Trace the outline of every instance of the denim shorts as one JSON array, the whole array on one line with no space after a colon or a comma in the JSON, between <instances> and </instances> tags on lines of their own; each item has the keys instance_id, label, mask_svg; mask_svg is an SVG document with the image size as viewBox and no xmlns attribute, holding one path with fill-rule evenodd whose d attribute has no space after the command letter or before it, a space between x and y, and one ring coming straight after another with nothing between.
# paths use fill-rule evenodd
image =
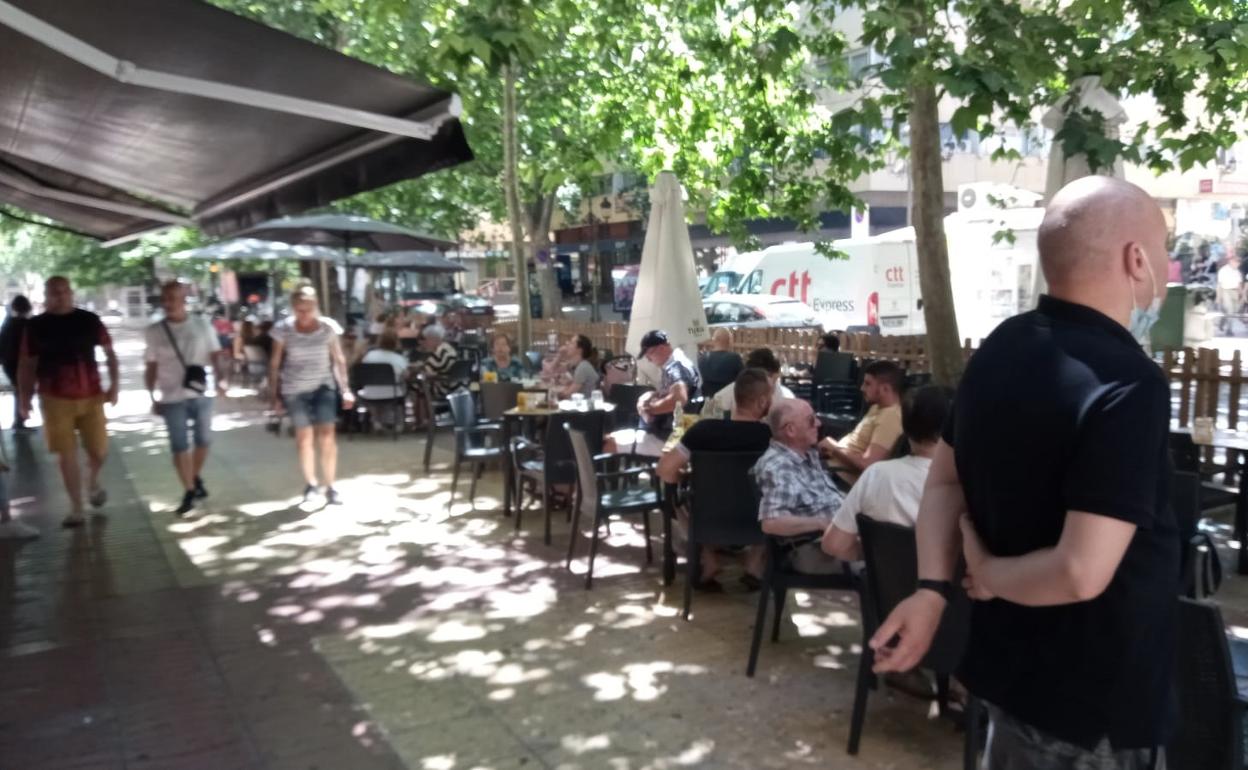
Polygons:
<instances>
[{"instance_id":1,"label":"denim shorts","mask_svg":"<svg viewBox=\"0 0 1248 770\"><path fill-rule=\"evenodd\" d=\"M283 396L283 403L295 429L318 425L331 424L336 422L340 404L340 395L337 389L328 385L323 385L313 390Z\"/></svg>"},{"instance_id":2,"label":"denim shorts","mask_svg":"<svg viewBox=\"0 0 1248 770\"><path fill-rule=\"evenodd\" d=\"M188 451L190 447L190 439L193 434L194 446L200 448L208 447L211 443L211 431L213 399L209 397L198 397L175 402L164 403L160 405L159 411L165 422L168 432L172 453L178 454Z\"/></svg>"}]
</instances>

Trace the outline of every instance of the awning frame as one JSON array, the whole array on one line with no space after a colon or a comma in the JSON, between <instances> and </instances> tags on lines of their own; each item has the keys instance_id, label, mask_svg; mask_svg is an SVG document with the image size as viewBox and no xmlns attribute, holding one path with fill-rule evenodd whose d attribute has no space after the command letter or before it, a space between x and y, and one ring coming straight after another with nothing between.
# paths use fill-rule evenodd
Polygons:
<instances>
[{"instance_id":1,"label":"awning frame","mask_svg":"<svg viewBox=\"0 0 1248 770\"><path fill-rule=\"evenodd\" d=\"M103 75L121 83L201 97L343 124L380 132L427 141L433 138L444 119L460 117L463 104L456 94L442 102L439 111L420 120L401 118L255 89L147 69L112 55L4 1L0 0L0 23Z\"/></svg>"}]
</instances>

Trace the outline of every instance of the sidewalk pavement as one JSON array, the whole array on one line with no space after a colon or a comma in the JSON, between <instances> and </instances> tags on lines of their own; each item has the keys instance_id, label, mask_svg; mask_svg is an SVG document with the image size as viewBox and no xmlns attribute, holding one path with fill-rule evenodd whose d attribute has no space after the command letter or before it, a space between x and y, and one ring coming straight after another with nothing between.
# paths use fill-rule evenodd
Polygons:
<instances>
[{"instance_id":1,"label":"sidewalk pavement","mask_svg":"<svg viewBox=\"0 0 1248 770\"><path fill-rule=\"evenodd\" d=\"M13 483L17 514L43 532L36 541L0 544L0 767L48 770L105 768L326 770L516 768L639 770L643 768L893 768L947 770L960 766L962 738L949 723L931 718L931 704L881 688L871 697L860 755L853 759L844 752L861 632L853 596L838 593L790 595L780 644L764 643L756 679L743 676L756 598L728 580L729 593L696 596L692 622L679 619L682 578L665 590L658 567L645 567L640 527L616 523L596 565L594 590L583 590L583 547L570 572L563 567L569 527L557 512L554 546L541 545L540 511L529 513L520 534L500 513L500 476L486 473L473 509L463 478L456 504L448 511L449 439L440 441L431 475L420 472L423 438L340 440L343 507L302 504L292 441L264 432L257 399L243 394L218 401L216 444L204 476L212 495L195 514L180 521L170 513L179 499L162 428L152 420L137 382L137 339L119 332L126 392L112 422L113 448L104 476L111 502L85 530L67 533L57 526L67 503L40 436L3 435L16 466Z\"/></svg>"}]
</instances>

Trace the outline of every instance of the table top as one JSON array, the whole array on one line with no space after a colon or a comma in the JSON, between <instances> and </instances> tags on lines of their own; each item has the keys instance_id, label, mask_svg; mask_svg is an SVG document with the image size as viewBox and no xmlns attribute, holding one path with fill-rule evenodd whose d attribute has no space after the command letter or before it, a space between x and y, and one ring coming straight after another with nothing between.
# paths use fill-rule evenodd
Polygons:
<instances>
[{"instance_id":1,"label":"table top","mask_svg":"<svg viewBox=\"0 0 1248 770\"><path fill-rule=\"evenodd\" d=\"M597 409L576 409L571 401L560 401L558 409L544 408L531 408L521 409L517 406L507 410L502 414L507 417L537 417L568 413L599 411L610 413L615 410L616 404L604 403Z\"/></svg>"},{"instance_id":2,"label":"table top","mask_svg":"<svg viewBox=\"0 0 1248 770\"><path fill-rule=\"evenodd\" d=\"M1208 442L1193 441L1199 446L1210 446L1218 448L1238 450L1248 452L1248 432L1242 431L1214 430L1212 441ZM1171 432L1177 434L1193 435L1192 428L1172 428Z\"/></svg>"}]
</instances>

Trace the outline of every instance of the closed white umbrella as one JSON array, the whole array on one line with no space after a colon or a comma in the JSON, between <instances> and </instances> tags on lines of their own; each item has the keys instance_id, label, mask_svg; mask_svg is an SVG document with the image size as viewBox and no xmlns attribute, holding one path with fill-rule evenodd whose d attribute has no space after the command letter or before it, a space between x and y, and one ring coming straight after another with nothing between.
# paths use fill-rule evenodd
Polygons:
<instances>
[{"instance_id":1,"label":"closed white umbrella","mask_svg":"<svg viewBox=\"0 0 1248 770\"><path fill-rule=\"evenodd\" d=\"M636 355L640 350L641 337L648 331L660 328L666 332L672 346L682 349L692 360L696 359L697 345L709 337L705 314L697 281L693 252L684 213L681 187L673 172L660 172L651 193L651 211L643 248L638 280L634 296L626 347L627 351Z\"/></svg>"},{"instance_id":2,"label":"closed white umbrella","mask_svg":"<svg viewBox=\"0 0 1248 770\"><path fill-rule=\"evenodd\" d=\"M1074 82L1070 95L1064 97L1042 117L1042 125L1057 133L1065 123L1071 110L1092 110L1102 115L1105 136L1111 139L1118 139L1120 127L1127 121L1127 114L1117 97L1102 86L1099 76L1085 76ZM1045 196L1046 201L1067 184L1077 179L1093 174L1086 156L1082 154L1067 156L1059 140L1052 143L1047 170ZM1098 169L1096 173L1119 178L1124 176L1122 160L1118 158L1111 168Z\"/></svg>"},{"instance_id":3,"label":"closed white umbrella","mask_svg":"<svg viewBox=\"0 0 1248 770\"><path fill-rule=\"evenodd\" d=\"M1090 109L1100 113L1103 118L1104 134L1111 139L1118 139L1120 127L1127 121L1127 114L1117 97L1102 86L1100 76L1085 76L1075 81L1068 95L1061 99L1042 116L1041 123L1056 134L1066 122L1070 111ZM1067 156L1061 142L1054 139L1051 145L1046 174L1045 199L1046 203L1064 186L1076 180L1094 174L1084 154ZM1041 270L1035 269L1030 295L1037 298L1049 288ZM1094 173L1119 178L1124 178L1123 163L1119 157L1110 168L1100 168Z\"/></svg>"}]
</instances>

